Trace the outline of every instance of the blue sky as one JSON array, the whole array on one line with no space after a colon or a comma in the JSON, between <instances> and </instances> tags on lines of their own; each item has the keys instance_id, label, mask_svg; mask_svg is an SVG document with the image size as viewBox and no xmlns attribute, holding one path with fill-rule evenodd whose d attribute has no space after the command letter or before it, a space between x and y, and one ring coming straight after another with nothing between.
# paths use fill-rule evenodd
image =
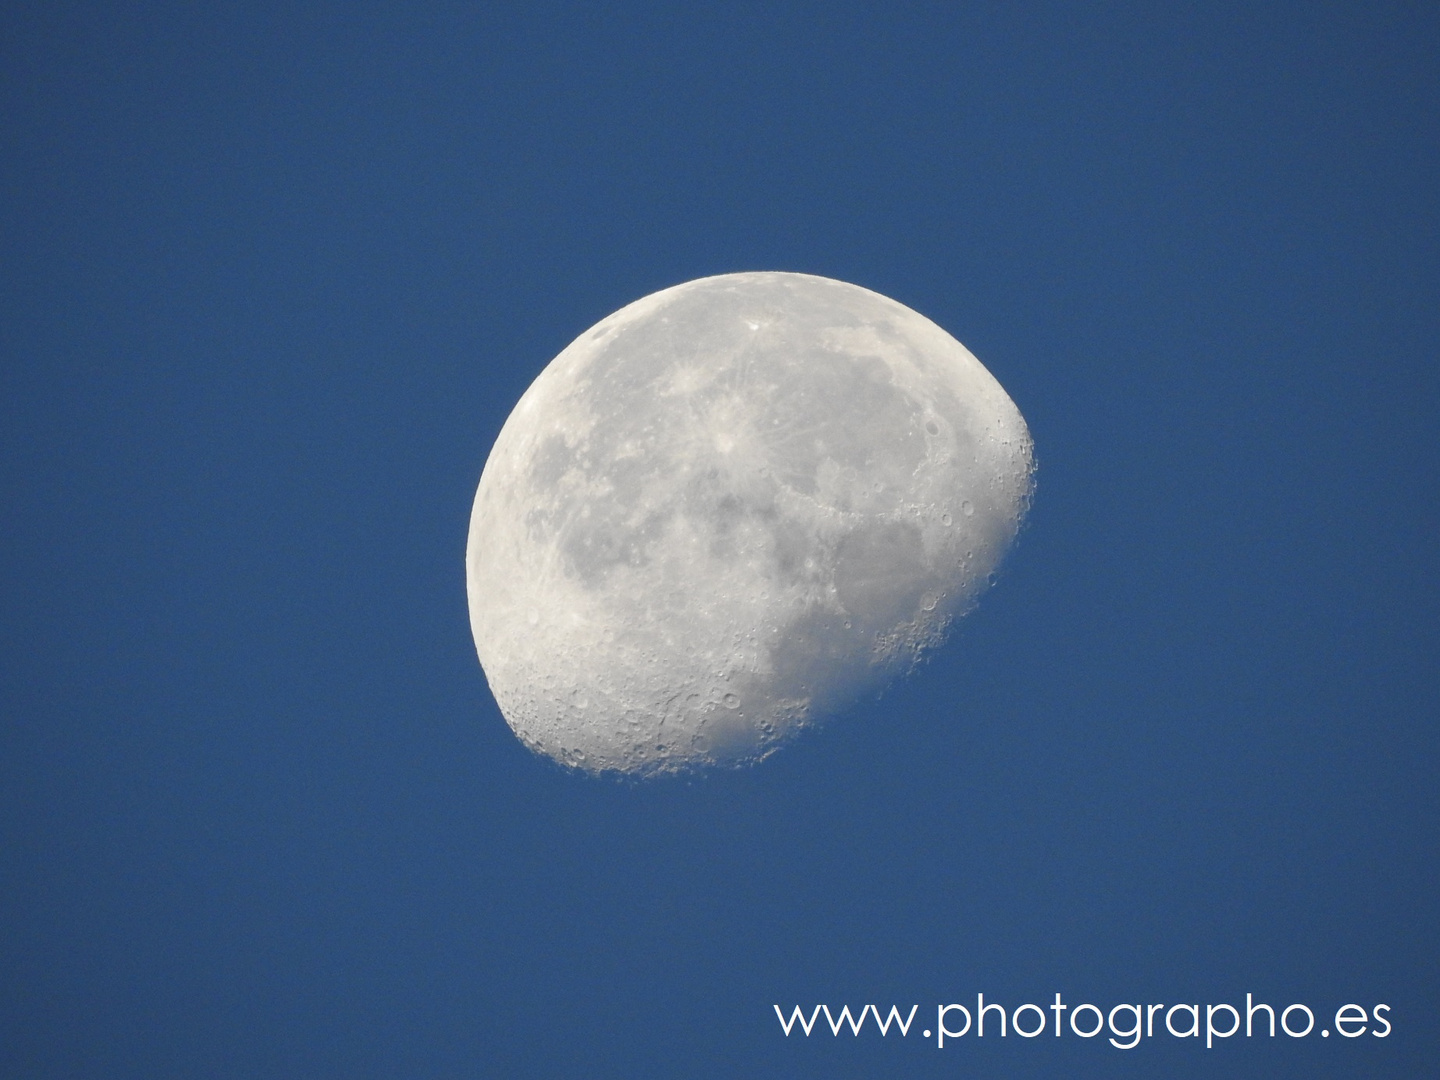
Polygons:
<instances>
[{"instance_id":1,"label":"blue sky","mask_svg":"<svg viewBox=\"0 0 1440 1080\"><path fill-rule=\"evenodd\" d=\"M247 5L243 6L7 4L0 48L0 1075L17 1077L928 1076L1414 1077L1440 1052L1437 749L1437 363L1437 13L1425 5L616 5ZM750 771L637 786L570 776L522 748L490 699L466 626L463 555L470 501L490 444L523 388L576 334L638 296L693 277L755 268L821 273L889 294L953 332L1000 380L1029 421L1040 466L1034 510L995 590L919 674ZM771 1005L912 1004L1049 1001L1237 1002L1392 1005L1388 1039L1148 1040L1129 1052L1092 1041L783 1036Z\"/></svg>"}]
</instances>

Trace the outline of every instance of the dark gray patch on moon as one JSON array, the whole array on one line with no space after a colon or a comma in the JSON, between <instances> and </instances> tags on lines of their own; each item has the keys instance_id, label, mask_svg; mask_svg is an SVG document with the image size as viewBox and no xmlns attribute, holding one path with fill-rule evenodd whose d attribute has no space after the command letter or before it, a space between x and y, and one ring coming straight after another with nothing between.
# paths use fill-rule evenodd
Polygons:
<instances>
[{"instance_id":1,"label":"dark gray patch on moon","mask_svg":"<svg viewBox=\"0 0 1440 1080\"><path fill-rule=\"evenodd\" d=\"M919 528L907 522L881 521L857 528L842 539L836 552L835 589L842 608L862 634L876 634L914 618L919 614L922 599L935 585L936 572L927 564Z\"/></svg>"}]
</instances>

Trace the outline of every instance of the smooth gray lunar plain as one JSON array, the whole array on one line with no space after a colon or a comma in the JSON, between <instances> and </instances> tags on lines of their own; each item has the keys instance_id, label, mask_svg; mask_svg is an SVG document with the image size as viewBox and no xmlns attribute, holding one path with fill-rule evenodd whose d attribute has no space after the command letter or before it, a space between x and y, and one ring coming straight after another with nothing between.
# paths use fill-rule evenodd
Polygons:
<instances>
[{"instance_id":1,"label":"smooth gray lunar plain","mask_svg":"<svg viewBox=\"0 0 1440 1080\"><path fill-rule=\"evenodd\" d=\"M760 760L815 720L912 667L976 599L1016 533L1032 492L1033 448L1024 420L999 383L960 343L920 314L867 289L817 276L765 271L694 280L637 300L587 331L546 367L517 404L488 457L474 502L467 548L469 612L477 651L493 694L515 733L532 749L582 770L644 775Z\"/></svg>"}]
</instances>

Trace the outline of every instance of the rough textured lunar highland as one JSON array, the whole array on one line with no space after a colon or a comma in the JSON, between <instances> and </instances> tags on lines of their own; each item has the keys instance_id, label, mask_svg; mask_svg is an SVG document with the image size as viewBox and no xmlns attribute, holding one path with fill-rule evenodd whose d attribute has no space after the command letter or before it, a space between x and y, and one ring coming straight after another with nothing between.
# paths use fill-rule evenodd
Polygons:
<instances>
[{"instance_id":1,"label":"rough textured lunar highland","mask_svg":"<svg viewBox=\"0 0 1440 1080\"><path fill-rule=\"evenodd\" d=\"M496 700L515 733L532 749L586 771L645 775L760 760L809 724L910 668L976 600L1016 533L1032 491L1032 444L1022 416L996 380L962 345L925 317L875 292L819 276L769 272L725 275L688 282L638 300L589 329L543 370L509 416L486 463L474 503L467 548L468 607L479 658Z\"/></svg>"}]
</instances>

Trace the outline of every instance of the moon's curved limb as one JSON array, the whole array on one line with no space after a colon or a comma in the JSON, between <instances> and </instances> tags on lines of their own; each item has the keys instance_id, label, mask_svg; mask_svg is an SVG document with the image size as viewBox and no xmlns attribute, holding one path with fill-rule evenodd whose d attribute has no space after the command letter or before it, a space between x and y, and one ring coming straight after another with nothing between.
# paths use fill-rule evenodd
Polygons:
<instances>
[{"instance_id":1,"label":"moon's curved limb","mask_svg":"<svg viewBox=\"0 0 1440 1080\"><path fill-rule=\"evenodd\" d=\"M649 774L761 759L808 724L912 665L976 599L1015 535L1033 490L1033 448L1023 417L995 379L961 344L925 317L877 293L831 279L792 273L744 273L699 279L645 297L608 317L574 341L535 379L506 422L486 464L474 502L466 556L470 620L481 663L503 715L527 746L587 771Z\"/></svg>"}]
</instances>

